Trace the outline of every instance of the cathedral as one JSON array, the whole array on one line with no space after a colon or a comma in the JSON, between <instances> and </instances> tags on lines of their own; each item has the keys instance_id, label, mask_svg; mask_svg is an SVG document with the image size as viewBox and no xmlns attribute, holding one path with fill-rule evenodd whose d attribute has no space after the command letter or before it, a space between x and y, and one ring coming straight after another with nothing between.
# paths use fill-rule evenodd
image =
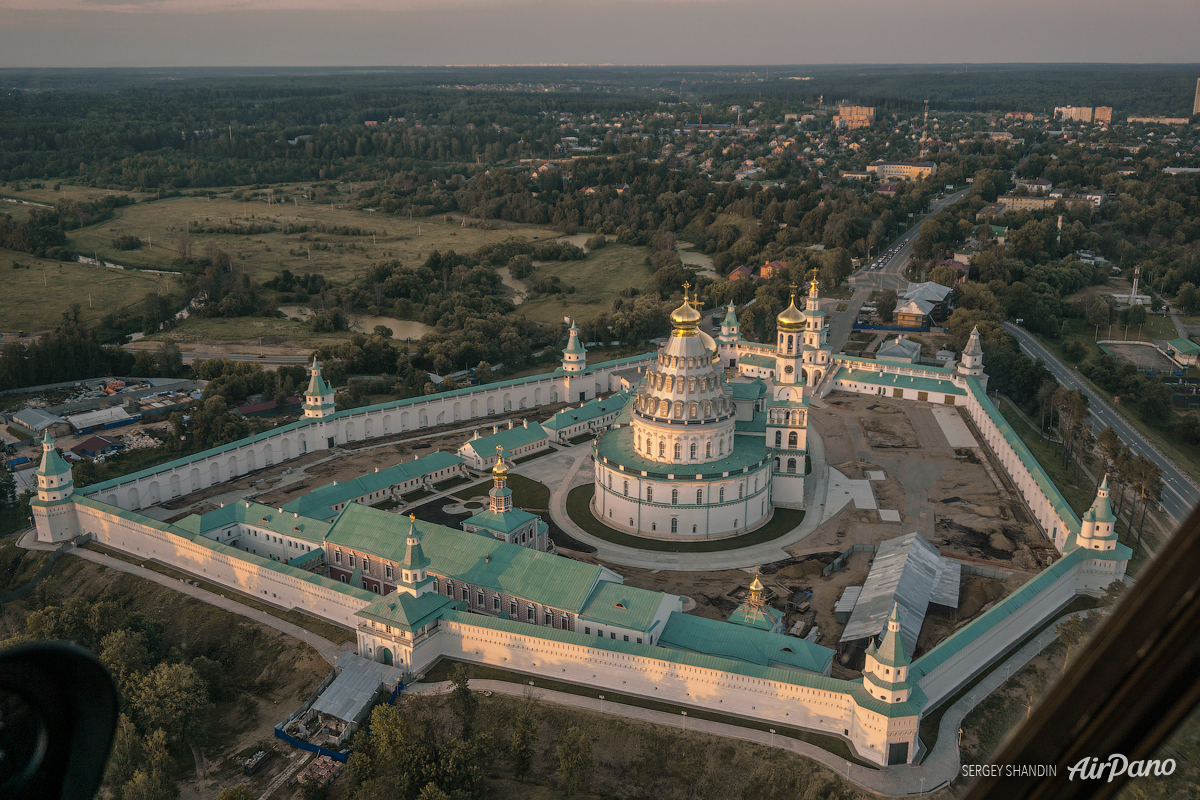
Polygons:
<instances>
[{"instance_id":1,"label":"cathedral","mask_svg":"<svg viewBox=\"0 0 1200 800\"><path fill-rule=\"evenodd\" d=\"M775 507L804 508L809 397L832 365L826 316L820 309L817 285L813 280L805 312L798 309L794 292L787 308L777 316L777 339L773 346L743 341L732 304L722 322L719 342L700 329L701 314L685 288L684 303L671 314L672 332L640 379L624 415L595 441L595 489L592 511L606 526L646 538L690 540L726 538L755 530L770 521Z\"/></svg>"}]
</instances>

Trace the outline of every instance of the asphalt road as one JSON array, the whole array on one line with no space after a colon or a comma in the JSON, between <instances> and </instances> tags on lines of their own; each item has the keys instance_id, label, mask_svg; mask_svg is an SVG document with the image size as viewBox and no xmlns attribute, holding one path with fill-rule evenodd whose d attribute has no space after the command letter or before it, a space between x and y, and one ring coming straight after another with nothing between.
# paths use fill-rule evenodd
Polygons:
<instances>
[{"instance_id":1,"label":"asphalt road","mask_svg":"<svg viewBox=\"0 0 1200 800\"><path fill-rule=\"evenodd\" d=\"M308 357L300 355L291 356L287 355L267 355L260 358L259 354L247 353L234 354L228 353L210 353L184 352L184 364L190 364L197 360L216 358L223 358L234 361L259 361L265 364L304 364L308 362Z\"/></svg>"},{"instance_id":2,"label":"asphalt road","mask_svg":"<svg viewBox=\"0 0 1200 800\"><path fill-rule=\"evenodd\" d=\"M1162 499L1162 507L1177 523L1181 523L1200 500L1200 488L1170 459L1159 451L1102 398L1079 378L1074 370L1061 362L1024 329L1007 322L1003 326L1017 338L1023 351L1029 356L1042 359L1059 383L1071 390L1080 389L1088 399L1094 433L1098 434L1106 427L1112 427L1122 441L1136 453L1141 453L1154 462L1162 472L1164 489Z\"/></svg>"},{"instance_id":3,"label":"asphalt road","mask_svg":"<svg viewBox=\"0 0 1200 800\"><path fill-rule=\"evenodd\" d=\"M901 276L912 254L912 245L920 231L920 224L915 224L897 239L890 243L885 253L895 249L893 254L884 256L883 266L877 270L872 270L871 266L878 258L870 261L849 278L850 285L856 289L861 288L880 289L895 288L899 295L908 284ZM931 214L939 212L949 205L963 199L969 191L969 186L941 199L934 200L931 204Z\"/></svg>"}]
</instances>

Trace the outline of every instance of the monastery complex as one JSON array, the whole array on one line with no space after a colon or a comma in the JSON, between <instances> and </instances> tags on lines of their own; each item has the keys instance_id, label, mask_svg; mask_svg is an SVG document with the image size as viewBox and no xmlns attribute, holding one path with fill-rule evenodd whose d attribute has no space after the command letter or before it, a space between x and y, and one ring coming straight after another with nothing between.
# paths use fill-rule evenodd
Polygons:
<instances>
[{"instance_id":1,"label":"monastery complex","mask_svg":"<svg viewBox=\"0 0 1200 800\"><path fill-rule=\"evenodd\" d=\"M832 353L815 283L778 316L776 342L762 345L741 338L734 308L728 308L716 339L700 330L700 314L688 298L671 314L673 333L656 353L591 365L573 326L561 368L551 373L340 412L315 360L300 421L211 450L76 491L69 468L47 432L33 509L39 540L51 543L89 539L143 559L152 559L283 608L295 607L356 631L358 655L418 675L444 657L827 734L845 740L858 758L881 767L917 762L925 752L918 736L921 717L1080 595L1097 596L1124 574L1131 551L1117 542L1105 483L1084 518L1077 516L990 401L977 331L955 364L935 368L904 360L871 360ZM865 627L862 679L831 678L833 650L782 632L780 613L765 603L759 581L726 622L686 614L681 596L627 586L617 571L555 555L545 521L513 504L507 459L593 432L594 517L615 530L640 538L689 540L736 537L769 523L776 508L803 509L811 503L809 404L834 389L964 409L1060 555L1031 581L930 650L914 658L909 608L885 598L855 620ZM440 453L311 493L279 508L244 500L167 524L141 510L316 451L438 425L565 402L572 406L545 423L517 423L471 440L456 454ZM487 503L455 529L370 506L404 492L470 472L491 477ZM915 533L893 548L898 555L929 566L924 598L957 597L956 577Z\"/></svg>"}]
</instances>

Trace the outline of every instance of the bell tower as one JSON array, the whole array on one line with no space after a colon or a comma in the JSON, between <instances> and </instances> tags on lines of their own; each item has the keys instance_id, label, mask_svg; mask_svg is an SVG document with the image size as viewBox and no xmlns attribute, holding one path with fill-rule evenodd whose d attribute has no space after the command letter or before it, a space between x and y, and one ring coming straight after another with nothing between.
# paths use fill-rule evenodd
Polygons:
<instances>
[{"instance_id":1,"label":"bell tower","mask_svg":"<svg viewBox=\"0 0 1200 800\"><path fill-rule=\"evenodd\" d=\"M805 325L805 315L795 304L795 288L793 284L790 302L787 308L777 316L777 329L776 368L774 379L775 385L802 385L804 381L802 371L803 336Z\"/></svg>"}]
</instances>

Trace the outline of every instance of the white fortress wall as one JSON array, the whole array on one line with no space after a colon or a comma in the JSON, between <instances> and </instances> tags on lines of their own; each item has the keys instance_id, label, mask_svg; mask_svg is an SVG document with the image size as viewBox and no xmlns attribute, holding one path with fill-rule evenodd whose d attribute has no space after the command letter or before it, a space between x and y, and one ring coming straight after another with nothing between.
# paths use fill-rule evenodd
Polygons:
<instances>
[{"instance_id":1,"label":"white fortress wall","mask_svg":"<svg viewBox=\"0 0 1200 800\"><path fill-rule=\"evenodd\" d=\"M787 726L796 726L833 735L848 741L859 757L878 764L885 764L888 741L910 741L910 752L916 752L917 715L892 720L857 706L849 692L852 683L806 674L813 687L748 676L717 669L700 667L637 654L627 653L478 625L459 614L440 621L435 637L438 655L468 662L486 664L551 679L597 687L597 696L607 690Z\"/></svg>"},{"instance_id":2,"label":"white fortress wall","mask_svg":"<svg viewBox=\"0 0 1200 800\"><path fill-rule=\"evenodd\" d=\"M613 373L650 362L652 354L602 363L587 371L571 375L556 373L475 387L340 412L323 419L304 420L242 440L120 478L80 489L76 492L128 510L135 510L235 479L265 467L289 461L311 451L328 449L343 443L370 439L423 428L562 402L575 402L620 389L620 378Z\"/></svg>"},{"instance_id":3,"label":"white fortress wall","mask_svg":"<svg viewBox=\"0 0 1200 800\"><path fill-rule=\"evenodd\" d=\"M375 600L380 596L281 563L242 552L200 536L192 540L157 527L164 524L151 519L103 508L93 501L74 502L81 532L110 547L144 559L153 559L204 579L242 592L263 601L286 609L297 608L351 629L357 626L356 612Z\"/></svg>"}]
</instances>

